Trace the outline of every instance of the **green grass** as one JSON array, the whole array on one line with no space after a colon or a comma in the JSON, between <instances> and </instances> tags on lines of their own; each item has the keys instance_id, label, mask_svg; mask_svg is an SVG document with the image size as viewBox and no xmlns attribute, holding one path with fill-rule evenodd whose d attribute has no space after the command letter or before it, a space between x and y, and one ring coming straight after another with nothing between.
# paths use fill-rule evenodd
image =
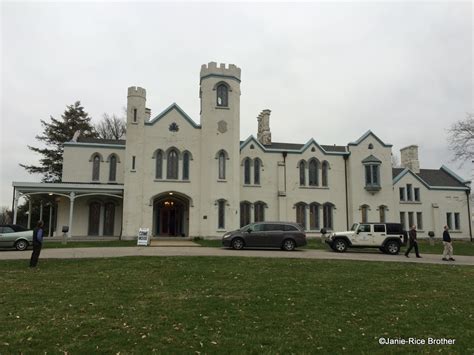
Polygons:
<instances>
[{"instance_id":1,"label":"green grass","mask_svg":"<svg viewBox=\"0 0 474 355\"><path fill-rule=\"evenodd\" d=\"M25 261L1 261L0 304L0 354L17 353L133 353L138 354L155 352L164 354L187 353L252 353L256 354L325 353L435 353L439 352L465 354L474 352L474 311L472 303L474 268L451 265L410 265L399 263L377 263L340 261L242 258L232 257L126 257L128 258L67 260L40 259L39 270L27 270ZM451 346L382 346L377 343L380 337L455 338L457 343Z\"/></svg>"},{"instance_id":2,"label":"green grass","mask_svg":"<svg viewBox=\"0 0 474 355\"><path fill-rule=\"evenodd\" d=\"M434 246L430 245L429 241L421 240L418 242L419 246L420 254L426 253L427 254L437 254L442 255L444 247L441 241L435 241ZM454 251L454 255L463 255L474 256L474 243L467 241L454 241L453 244ZM302 249L315 249L330 250L326 243L322 243L320 239L311 238L307 240L308 244ZM221 240L196 240L195 242L201 245L207 247L222 247L222 243ZM371 249L358 249L359 250L364 250L368 252L374 252L378 253L380 251L377 249ZM401 252L405 251L407 247L402 247ZM349 252L355 250L355 249L349 249ZM411 251L414 253L414 250Z\"/></svg>"},{"instance_id":3,"label":"green grass","mask_svg":"<svg viewBox=\"0 0 474 355\"><path fill-rule=\"evenodd\" d=\"M137 240L126 240L122 241L118 240L114 240L112 241L71 241L66 244L62 244L62 242L56 241L45 241L43 244L43 248L68 248L103 247L126 247L137 246Z\"/></svg>"}]
</instances>

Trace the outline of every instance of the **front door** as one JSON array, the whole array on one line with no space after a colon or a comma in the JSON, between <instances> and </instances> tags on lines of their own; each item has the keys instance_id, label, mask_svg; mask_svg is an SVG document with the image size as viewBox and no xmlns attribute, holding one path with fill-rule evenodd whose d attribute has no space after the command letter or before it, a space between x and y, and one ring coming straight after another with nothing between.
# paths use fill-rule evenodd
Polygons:
<instances>
[{"instance_id":1,"label":"front door","mask_svg":"<svg viewBox=\"0 0 474 355\"><path fill-rule=\"evenodd\" d=\"M101 206L99 202L94 202L89 205L89 222L88 235L92 236L96 236L99 235L100 213Z\"/></svg>"},{"instance_id":2,"label":"front door","mask_svg":"<svg viewBox=\"0 0 474 355\"><path fill-rule=\"evenodd\" d=\"M184 218L184 204L180 201L169 199L170 200L165 200L158 203L157 208L158 208L156 216L156 234L163 236L182 236L184 232L183 224Z\"/></svg>"}]
</instances>

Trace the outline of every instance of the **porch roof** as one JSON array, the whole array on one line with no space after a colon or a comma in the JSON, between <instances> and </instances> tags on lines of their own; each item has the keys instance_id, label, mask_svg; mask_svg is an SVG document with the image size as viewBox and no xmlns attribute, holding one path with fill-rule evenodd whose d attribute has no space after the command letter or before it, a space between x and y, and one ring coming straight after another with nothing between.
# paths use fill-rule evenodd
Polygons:
<instances>
[{"instance_id":1,"label":"porch roof","mask_svg":"<svg viewBox=\"0 0 474 355\"><path fill-rule=\"evenodd\" d=\"M15 189L17 191L24 194L34 193L55 194L68 194L72 192L78 195L99 193L104 194L123 195L124 185L122 184L101 184L79 183L47 183L25 182L13 182L12 185Z\"/></svg>"}]
</instances>

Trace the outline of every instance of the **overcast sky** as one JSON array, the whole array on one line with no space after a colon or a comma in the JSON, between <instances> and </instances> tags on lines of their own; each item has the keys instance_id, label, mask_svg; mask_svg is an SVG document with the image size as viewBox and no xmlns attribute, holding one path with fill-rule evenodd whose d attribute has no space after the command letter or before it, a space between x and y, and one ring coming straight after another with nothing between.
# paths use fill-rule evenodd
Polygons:
<instances>
[{"instance_id":1,"label":"overcast sky","mask_svg":"<svg viewBox=\"0 0 474 355\"><path fill-rule=\"evenodd\" d=\"M467 178L471 175L471 162L460 169L448 149L446 128L473 111L473 73L472 4L468 1L435 3L423 2L328 2L289 4L281 3L177 3L112 3L108 2L58 3L1 3L1 128L0 205L11 205L13 181L39 181L39 176L29 175L17 164L37 162L39 156L28 150L27 145L38 145L34 137L41 132L40 119L59 118L69 104L79 99L95 122L105 113L121 114L126 102L127 86L138 85L147 89L147 105L154 116L175 101L195 120L199 123L199 72L201 64L211 61L236 64L242 69L241 124L241 139L256 133L258 112L267 108L272 110L270 124L273 141L304 143L313 136L318 143L344 145L355 140L370 129L384 141L393 144L394 152L407 145L418 143L422 168L439 168L443 163Z\"/></svg>"}]
</instances>

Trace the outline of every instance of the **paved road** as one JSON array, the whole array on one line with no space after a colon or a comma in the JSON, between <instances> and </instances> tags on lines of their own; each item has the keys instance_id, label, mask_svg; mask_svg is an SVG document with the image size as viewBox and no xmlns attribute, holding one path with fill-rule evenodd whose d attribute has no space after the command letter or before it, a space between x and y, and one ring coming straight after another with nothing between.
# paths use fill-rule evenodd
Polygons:
<instances>
[{"instance_id":1,"label":"paved road","mask_svg":"<svg viewBox=\"0 0 474 355\"><path fill-rule=\"evenodd\" d=\"M282 258L319 259L350 260L396 262L429 264L464 265L474 265L474 256L455 256L456 262L446 262L441 260L441 255L433 254L422 254L422 259L417 259L414 255L407 259L403 254L393 256L375 252L347 252L342 254L333 252L328 250L313 250L307 249L290 252L286 252L277 250L247 250L237 251L229 249L218 248L192 247L185 246L179 247L172 246L168 247L126 247L74 248L42 249L40 259L47 259L98 258L132 256L228 256L251 257ZM21 252L13 250L4 250L0 252L0 260L29 259L31 255L31 250Z\"/></svg>"}]
</instances>

